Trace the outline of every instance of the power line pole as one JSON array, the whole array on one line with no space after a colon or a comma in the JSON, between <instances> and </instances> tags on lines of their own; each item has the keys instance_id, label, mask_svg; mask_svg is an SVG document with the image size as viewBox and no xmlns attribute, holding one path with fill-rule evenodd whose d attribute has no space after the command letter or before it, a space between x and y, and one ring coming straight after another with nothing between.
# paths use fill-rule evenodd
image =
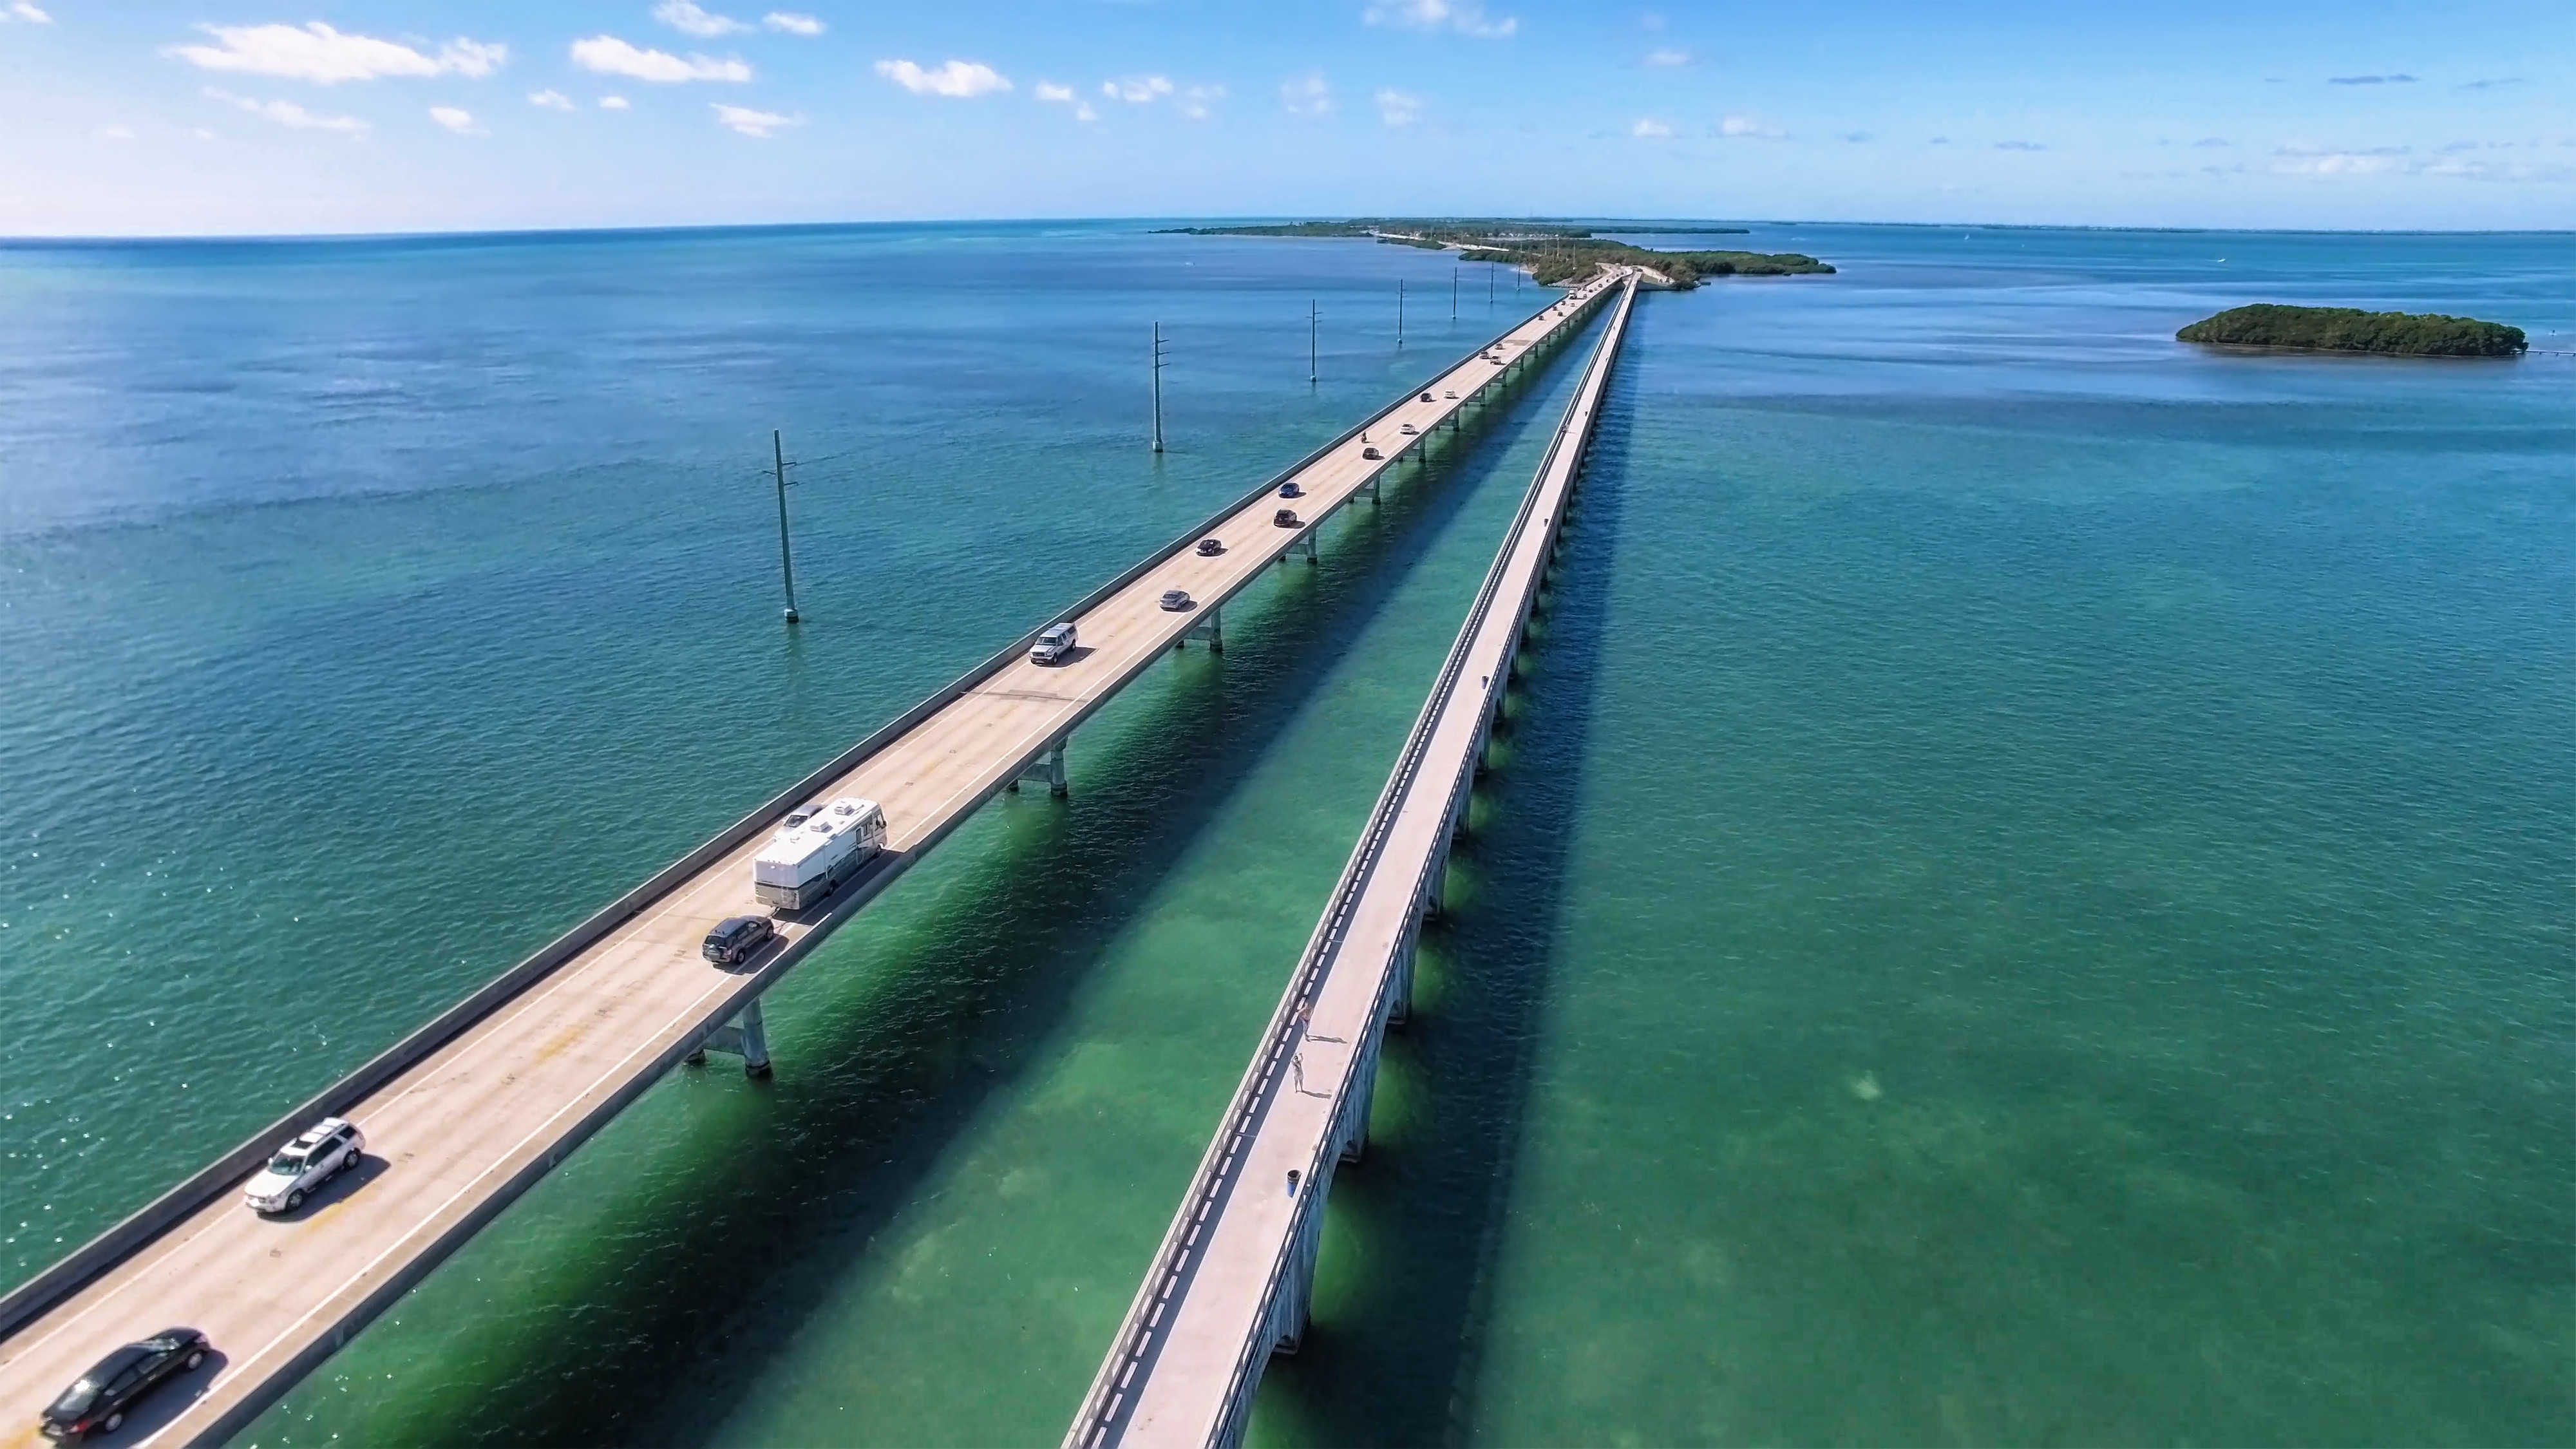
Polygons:
<instances>
[{"instance_id":1,"label":"power line pole","mask_svg":"<svg viewBox=\"0 0 2576 1449\"><path fill-rule=\"evenodd\" d=\"M1153 325L1152 375L1153 387L1153 425L1152 452L1159 454L1164 451L1160 386L1160 373L1164 366L1164 342L1159 333L1159 322Z\"/></svg>"},{"instance_id":2,"label":"power line pole","mask_svg":"<svg viewBox=\"0 0 2576 1449\"><path fill-rule=\"evenodd\" d=\"M791 625L798 623L800 618L794 595L788 512L785 492L786 482L784 475L783 442L780 430L773 429L773 455L779 525L782 574L785 596L784 621Z\"/></svg>"},{"instance_id":3,"label":"power line pole","mask_svg":"<svg viewBox=\"0 0 2576 1449\"><path fill-rule=\"evenodd\" d=\"M1319 371L1317 363L1317 342L1319 330L1319 303L1310 299L1310 385L1319 380Z\"/></svg>"},{"instance_id":4,"label":"power line pole","mask_svg":"<svg viewBox=\"0 0 2576 1449\"><path fill-rule=\"evenodd\" d=\"M1404 281L1399 278L1399 299L1396 336L1397 345L1400 349L1403 339L1404 307Z\"/></svg>"},{"instance_id":5,"label":"power line pole","mask_svg":"<svg viewBox=\"0 0 2576 1449\"><path fill-rule=\"evenodd\" d=\"M1458 319L1459 302L1459 267L1453 263L1453 300L1452 319L1454 323Z\"/></svg>"}]
</instances>

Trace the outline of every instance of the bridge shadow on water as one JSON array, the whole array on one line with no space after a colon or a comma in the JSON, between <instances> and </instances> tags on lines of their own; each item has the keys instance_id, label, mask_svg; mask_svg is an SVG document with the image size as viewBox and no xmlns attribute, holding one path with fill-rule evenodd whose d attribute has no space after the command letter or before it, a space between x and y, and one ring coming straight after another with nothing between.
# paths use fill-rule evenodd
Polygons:
<instances>
[{"instance_id":1,"label":"bridge shadow on water","mask_svg":"<svg viewBox=\"0 0 2576 1449\"><path fill-rule=\"evenodd\" d=\"M1336 1175L1317 1281L1313 1325L1296 1356L1271 1361L1247 1437L1255 1445L1435 1445L1469 1439L1492 1288L1561 926L1572 822L1580 817L1625 469L1628 407L1617 372L1563 538L1553 581L1535 609L1514 684L1445 882L1448 914L1425 935L1414 1015L1387 1040L1365 1158Z\"/></svg>"},{"instance_id":2,"label":"bridge shadow on water","mask_svg":"<svg viewBox=\"0 0 2576 1449\"><path fill-rule=\"evenodd\" d=\"M1360 502L1330 525L1321 564L1292 560L1229 605L1226 654L1189 649L1160 689L1150 674L1074 738L1074 800L1004 796L770 994L768 1026L778 1077L746 1084L722 1055L694 1081L663 1084L406 1300L392 1316L294 1393L253 1432L265 1444L323 1440L559 1445L702 1442L715 1434L801 1323L833 1301L848 1272L992 1099L1042 1060L1085 976L1156 890L1475 492L1471 479L1492 469L1524 434L1556 422L1523 405L1582 350L1575 346L1518 378L1421 464L1406 465L1376 507ZM408 1383L377 1389L367 1381L391 1367ZM719 1104L670 1103L674 1089Z\"/></svg>"}]
</instances>

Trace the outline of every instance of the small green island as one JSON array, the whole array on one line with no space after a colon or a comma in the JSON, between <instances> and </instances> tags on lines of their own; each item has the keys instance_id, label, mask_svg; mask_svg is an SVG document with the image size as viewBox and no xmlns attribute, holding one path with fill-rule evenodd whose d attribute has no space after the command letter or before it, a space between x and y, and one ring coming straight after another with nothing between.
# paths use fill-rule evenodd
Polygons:
<instances>
[{"instance_id":1,"label":"small green island","mask_svg":"<svg viewBox=\"0 0 2576 1449\"><path fill-rule=\"evenodd\" d=\"M1541 286L1585 277L1604 263L1639 266L1663 278L1676 290L1689 290L1708 277L1833 274L1836 268L1805 254L1714 250L1653 250L1598 236L1592 228L1505 220L1365 218L1341 221L1310 221L1279 224L1168 228L1167 233L1190 235L1355 238L1436 250L1457 250L1466 257L1524 267ZM1652 227L1660 235L1743 234L1742 228Z\"/></svg>"},{"instance_id":2,"label":"small green island","mask_svg":"<svg viewBox=\"0 0 2576 1449\"><path fill-rule=\"evenodd\" d=\"M2253 304L2224 311L2180 329L2175 335L2179 341L2212 345L2433 357L2506 357L2522 355L2527 345L2523 329L2508 325L2440 314L2414 314L2274 304Z\"/></svg>"}]
</instances>

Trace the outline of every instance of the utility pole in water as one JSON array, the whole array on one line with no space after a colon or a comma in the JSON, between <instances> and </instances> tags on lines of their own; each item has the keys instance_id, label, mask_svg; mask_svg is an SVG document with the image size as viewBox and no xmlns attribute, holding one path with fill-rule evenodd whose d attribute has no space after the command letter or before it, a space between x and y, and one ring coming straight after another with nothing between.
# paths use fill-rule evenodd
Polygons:
<instances>
[{"instance_id":1,"label":"utility pole in water","mask_svg":"<svg viewBox=\"0 0 2576 1449\"><path fill-rule=\"evenodd\" d=\"M1166 450L1164 446L1160 392L1160 373L1164 366L1164 342L1159 333L1159 322L1153 325L1152 370L1153 396L1153 431L1151 451L1158 454Z\"/></svg>"},{"instance_id":2,"label":"utility pole in water","mask_svg":"<svg viewBox=\"0 0 2576 1449\"><path fill-rule=\"evenodd\" d=\"M1310 299L1310 385L1319 380L1319 371L1317 363L1317 341L1319 330L1319 304L1315 301Z\"/></svg>"},{"instance_id":3,"label":"utility pole in water","mask_svg":"<svg viewBox=\"0 0 2576 1449\"><path fill-rule=\"evenodd\" d=\"M800 618L795 601L784 473L783 442L780 430L773 429L773 453L779 525L782 574L785 596L784 621L791 625L798 623Z\"/></svg>"}]
</instances>

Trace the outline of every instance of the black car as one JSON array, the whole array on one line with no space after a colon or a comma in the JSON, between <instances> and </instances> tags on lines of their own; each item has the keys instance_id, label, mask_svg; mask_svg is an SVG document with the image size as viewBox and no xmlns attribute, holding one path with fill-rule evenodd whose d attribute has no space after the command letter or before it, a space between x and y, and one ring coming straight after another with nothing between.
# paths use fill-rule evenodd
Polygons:
<instances>
[{"instance_id":1,"label":"black car","mask_svg":"<svg viewBox=\"0 0 2576 1449\"><path fill-rule=\"evenodd\" d=\"M1196 553L1201 556L1212 557L1225 553L1225 545L1220 539L1213 537L1200 539L1196 546Z\"/></svg>"},{"instance_id":2,"label":"black car","mask_svg":"<svg viewBox=\"0 0 2576 1449\"><path fill-rule=\"evenodd\" d=\"M112 1433L123 1426L134 1405L166 1381L200 1366L211 1349L204 1335L194 1328L174 1327L114 1351L77 1380L43 1411L41 1426L46 1438L73 1443L93 1433Z\"/></svg>"},{"instance_id":3,"label":"black car","mask_svg":"<svg viewBox=\"0 0 2576 1449\"><path fill-rule=\"evenodd\" d=\"M775 934L775 927L769 918L762 916L735 916L721 921L707 936L702 947L706 959L720 966L730 967L739 963L768 943Z\"/></svg>"},{"instance_id":4,"label":"black car","mask_svg":"<svg viewBox=\"0 0 2576 1449\"><path fill-rule=\"evenodd\" d=\"M1420 394L1419 400L1425 402L1432 402L1434 399L1432 392L1425 391Z\"/></svg>"},{"instance_id":5,"label":"black car","mask_svg":"<svg viewBox=\"0 0 2576 1449\"><path fill-rule=\"evenodd\" d=\"M1362 454L1363 460L1382 460L1383 456L1380 450L1373 446L1364 448Z\"/></svg>"},{"instance_id":6,"label":"black car","mask_svg":"<svg viewBox=\"0 0 2576 1449\"><path fill-rule=\"evenodd\" d=\"M1302 496L1303 490L1296 482L1290 481L1280 485L1277 491L1277 496L1284 498L1294 498Z\"/></svg>"},{"instance_id":7,"label":"black car","mask_svg":"<svg viewBox=\"0 0 2576 1449\"><path fill-rule=\"evenodd\" d=\"M1282 508L1274 511L1274 526L1285 528L1297 528L1303 526L1295 510Z\"/></svg>"}]
</instances>

